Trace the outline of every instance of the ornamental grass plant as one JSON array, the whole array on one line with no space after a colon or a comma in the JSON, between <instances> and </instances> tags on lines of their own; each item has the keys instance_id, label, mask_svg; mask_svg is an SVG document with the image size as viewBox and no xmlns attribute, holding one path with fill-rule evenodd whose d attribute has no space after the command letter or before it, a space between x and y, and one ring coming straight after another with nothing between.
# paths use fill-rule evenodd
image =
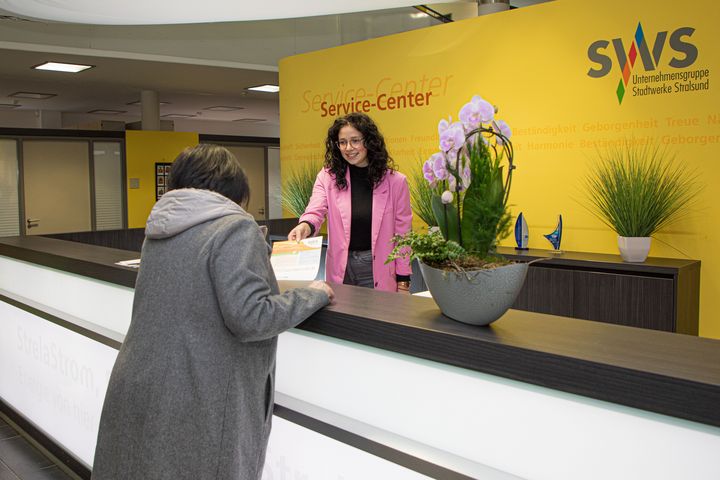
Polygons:
<instances>
[{"instance_id":1,"label":"ornamental grass plant","mask_svg":"<svg viewBox=\"0 0 720 480\"><path fill-rule=\"evenodd\" d=\"M409 186L411 201L411 206L414 213L430 227L437 226L437 222L432 207L432 200L433 196L441 195L442 191L439 185L431 186L426 180L421 169L414 169L411 174L411 181Z\"/></svg>"},{"instance_id":2,"label":"ornamental grass plant","mask_svg":"<svg viewBox=\"0 0 720 480\"><path fill-rule=\"evenodd\" d=\"M590 211L621 237L649 237L659 230L678 220L684 210L693 200L700 189L696 175L677 162L675 155L660 147L631 145L627 143L622 146L598 153L599 161L591 171L585 182L590 202Z\"/></svg>"},{"instance_id":3,"label":"ornamental grass plant","mask_svg":"<svg viewBox=\"0 0 720 480\"><path fill-rule=\"evenodd\" d=\"M322 162L318 160L304 163L291 172L281 192L281 198L282 206L294 216L299 217L303 214L311 196L316 177L319 171L322 167Z\"/></svg>"}]
</instances>

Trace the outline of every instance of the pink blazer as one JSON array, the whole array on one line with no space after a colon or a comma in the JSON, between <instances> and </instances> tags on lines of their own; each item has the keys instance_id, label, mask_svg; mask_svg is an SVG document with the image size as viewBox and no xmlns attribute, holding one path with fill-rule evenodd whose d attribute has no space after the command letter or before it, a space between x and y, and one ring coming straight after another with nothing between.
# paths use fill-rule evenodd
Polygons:
<instances>
[{"instance_id":1,"label":"pink blazer","mask_svg":"<svg viewBox=\"0 0 720 480\"><path fill-rule=\"evenodd\" d=\"M408 261L398 260L384 264L393 247L391 240L393 235L406 233L411 230L412 215L407 177L398 172L388 172L380 183L373 191L371 246L373 255L373 271L376 290L397 291L396 274L411 275L411 268ZM327 282L343 283L347 261L351 224L351 198L349 168L346 172L347 188L343 190L338 190L332 175L324 168L318 173L311 198L305 211L299 220L311 223L317 233L327 216L328 224L328 246L326 258L326 278Z\"/></svg>"}]
</instances>

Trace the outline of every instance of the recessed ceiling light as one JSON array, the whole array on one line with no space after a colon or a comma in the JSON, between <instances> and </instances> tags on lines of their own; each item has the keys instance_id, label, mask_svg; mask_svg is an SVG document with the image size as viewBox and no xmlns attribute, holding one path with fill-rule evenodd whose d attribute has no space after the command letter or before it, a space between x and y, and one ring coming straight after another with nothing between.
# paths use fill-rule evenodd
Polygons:
<instances>
[{"instance_id":1,"label":"recessed ceiling light","mask_svg":"<svg viewBox=\"0 0 720 480\"><path fill-rule=\"evenodd\" d=\"M124 111L109 109L96 109L94 110L89 111L86 113L94 114L115 115L121 114L123 113L127 113L128 112Z\"/></svg>"},{"instance_id":2,"label":"recessed ceiling light","mask_svg":"<svg viewBox=\"0 0 720 480\"><path fill-rule=\"evenodd\" d=\"M187 118L194 117L197 115L193 114L164 114L166 115L161 115L161 118Z\"/></svg>"},{"instance_id":3,"label":"recessed ceiling light","mask_svg":"<svg viewBox=\"0 0 720 480\"><path fill-rule=\"evenodd\" d=\"M209 111L222 112L235 111L244 109L246 107L234 106L224 106L220 105L222 106L215 106L203 108L203 110Z\"/></svg>"},{"instance_id":4,"label":"recessed ceiling light","mask_svg":"<svg viewBox=\"0 0 720 480\"><path fill-rule=\"evenodd\" d=\"M71 73L76 73L95 67L92 65L75 64L56 62L45 62L45 63L31 67L32 69L51 71Z\"/></svg>"},{"instance_id":5,"label":"recessed ceiling light","mask_svg":"<svg viewBox=\"0 0 720 480\"><path fill-rule=\"evenodd\" d=\"M10 97L18 98L37 99L46 99L51 98L58 95L56 94L47 93L31 92L16 92L7 96Z\"/></svg>"},{"instance_id":6,"label":"recessed ceiling light","mask_svg":"<svg viewBox=\"0 0 720 480\"><path fill-rule=\"evenodd\" d=\"M132 102L126 103L126 105L139 106L143 105L142 104L141 100L137 100ZM168 105L172 104L169 102L165 102L161 101L160 100L159 105Z\"/></svg>"},{"instance_id":7,"label":"recessed ceiling light","mask_svg":"<svg viewBox=\"0 0 720 480\"><path fill-rule=\"evenodd\" d=\"M255 118L239 118L241 119L236 119L232 121L235 122L254 123L264 122L267 119Z\"/></svg>"},{"instance_id":8,"label":"recessed ceiling light","mask_svg":"<svg viewBox=\"0 0 720 480\"><path fill-rule=\"evenodd\" d=\"M252 87L248 87L247 90L264 92L275 93L279 92L280 88L276 85L267 84L263 85L255 86Z\"/></svg>"}]
</instances>

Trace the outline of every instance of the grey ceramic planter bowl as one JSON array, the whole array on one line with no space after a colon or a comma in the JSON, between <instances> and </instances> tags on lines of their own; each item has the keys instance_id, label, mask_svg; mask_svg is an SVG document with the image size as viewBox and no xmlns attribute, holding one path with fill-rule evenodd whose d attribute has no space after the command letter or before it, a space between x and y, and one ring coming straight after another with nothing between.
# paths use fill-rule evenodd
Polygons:
<instances>
[{"instance_id":1,"label":"grey ceramic planter bowl","mask_svg":"<svg viewBox=\"0 0 720 480\"><path fill-rule=\"evenodd\" d=\"M487 325L496 320L510 308L515 301L524 283L528 267L528 263L517 263L486 270L471 271L466 273L448 272L420 263L421 272L433 298L444 315L461 322L476 325Z\"/></svg>"}]
</instances>

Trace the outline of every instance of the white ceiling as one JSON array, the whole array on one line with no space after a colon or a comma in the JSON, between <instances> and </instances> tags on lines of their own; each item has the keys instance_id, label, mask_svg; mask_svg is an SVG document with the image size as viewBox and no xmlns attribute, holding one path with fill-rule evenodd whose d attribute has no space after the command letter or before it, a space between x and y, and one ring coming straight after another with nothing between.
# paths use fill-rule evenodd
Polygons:
<instances>
[{"instance_id":1,"label":"white ceiling","mask_svg":"<svg viewBox=\"0 0 720 480\"><path fill-rule=\"evenodd\" d=\"M105 2L94 0L55 0L51 2L44 0L0 0L0 8L31 18L55 21L92 24L117 25L151 25L263 20L339 14L387 9L412 6L418 4L411 0L364 0L360 2L345 2L334 0L315 0L309 1L287 0L274 0L270 2L245 2L234 0L205 0L201 2L193 2L173 0L126 0L115 2ZM460 2L466 0L453 0Z\"/></svg>"},{"instance_id":2,"label":"white ceiling","mask_svg":"<svg viewBox=\"0 0 720 480\"><path fill-rule=\"evenodd\" d=\"M126 111L117 118L137 118L140 114L140 105L127 105L140 99L141 90L153 90L159 93L160 101L170 103L161 107L161 115L172 114L198 115L198 119L232 121L241 118L262 118L277 123L277 94L271 94L245 91L246 87L267 83L278 84L278 72L142 60L11 50L0 49L0 103L18 103L19 109L46 110L80 114L99 109ZM92 69L76 74L35 70L30 67L49 60L94 65ZM15 98L8 96L18 91L56 94L53 98L42 100ZM203 109L214 106L244 107L241 111L215 112Z\"/></svg>"},{"instance_id":3,"label":"white ceiling","mask_svg":"<svg viewBox=\"0 0 720 480\"><path fill-rule=\"evenodd\" d=\"M92 128L103 120L127 123L141 121L141 106L127 104L139 100L141 90L154 90L159 94L161 116L175 114L196 115L186 120L174 119L175 129L224 134L279 136L279 105L277 94L247 92L246 87L266 83L278 84L277 60L286 56L432 25L440 23L410 7L391 10L288 20L241 22L228 22L221 24L117 27L50 23L21 19L0 9L0 127L48 127L39 123L40 112L57 112L62 124L53 128ZM95 65L92 69L76 74L32 70L33 66L50 60ZM430 6L457 19L475 15L477 5L466 2L462 4L434 4ZM56 94L45 100L20 99L8 96L19 91ZM205 109L216 106L243 107L237 111L219 112ZM512 0L514 6L523 7L547 0ZM93 110L117 110L125 112L117 115L87 113ZM259 124L246 119L260 119Z\"/></svg>"}]
</instances>

